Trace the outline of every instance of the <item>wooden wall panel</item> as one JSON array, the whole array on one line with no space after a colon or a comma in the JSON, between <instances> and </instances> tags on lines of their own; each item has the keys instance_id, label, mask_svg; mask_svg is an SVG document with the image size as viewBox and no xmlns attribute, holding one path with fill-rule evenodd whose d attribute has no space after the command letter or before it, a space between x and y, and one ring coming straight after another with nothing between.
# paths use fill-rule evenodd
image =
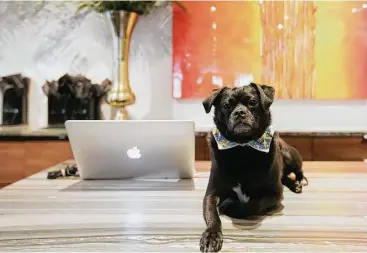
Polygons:
<instances>
[{"instance_id":1,"label":"wooden wall panel","mask_svg":"<svg viewBox=\"0 0 367 253\"><path fill-rule=\"evenodd\" d=\"M367 158L367 144L362 137L342 137L338 136L334 137L294 136L281 136L285 141L297 149L300 153L304 161L362 161ZM210 151L207 142L205 141L203 146L203 141L206 137L202 134L196 137L197 142L200 142L200 147L204 148L200 151L197 147L196 152L204 153L204 155L200 154L196 154L197 160L202 161L210 160Z\"/></svg>"},{"instance_id":2,"label":"wooden wall panel","mask_svg":"<svg viewBox=\"0 0 367 253\"><path fill-rule=\"evenodd\" d=\"M211 160L210 148L207 142L206 143L204 150L204 156L205 160Z\"/></svg>"},{"instance_id":3,"label":"wooden wall panel","mask_svg":"<svg viewBox=\"0 0 367 253\"><path fill-rule=\"evenodd\" d=\"M5 141L0 143L0 187L10 184L36 173L63 161L73 158L69 142L67 141L31 141L19 142Z\"/></svg>"},{"instance_id":4,"label":"wooden wall panel","mask_svg":"<svg viewBox=\"0 0 367 253\"><path fill-rule=\"evenodd\" d=\"M25 142L24 146L26 153L26 157L24 163L25 163L24 170L25 175L28 176L38 172L41 170L62 162L68 159L72 159L73 156L69 142L65 141L61 142L55 142L44 141L40 142Z\"/></svg>"},{"instance_id":5,"label":"wooden wall panel","mask_svg":"<svg viewBox=\"0 0 367 253\"><path fill-rule=\"evenodd\" d=\"M195 145L195 160L199 161L206 160L205 157L205 153L204 151L207 144L205 140L205 138L197 137L196 136Z\"/></svg>"},{"instance_id":6,"label":"wooden wall panel","mask_svg":"<svg viewBox=\"0 0 367 253\"><path fill-rule=\"evenodd\" d=\"M23 164L25 156L25 150L22 143L14 142L0 142L0 184L5 185L18 180L24 177L24 164Z\"/></svg>"},{"instance_id":7,"label":"wooden wall panel","mask_svg":"<svg viewBox=\"0 0 367 253\"><path fill-rule=\"evenodd\" d=\"M312 148L313 142L312 138L308 137L280 137L289 144L297 149L300 153L304 161L311 161L313 160L312 155Z\"/></svg>"},{"instance_id":8,"label":"wooden wall panel","mask_svg":"<svg viewBox=\"0 0 367 253\"><path fill-rule=\"evenodd\" d=\"M73 159L71 148L68 141L53 140L37 141L12 141L0 141L0 188L5 185L15 182L21 179L69 159ZM299 150L302 156L304 161L362 161L367 158L367 144L361 136L339 137L341 136L328 137L306 136L281 136L284 140ZM209 148L206 139L206 133L200 133L196 135L195 154L196 161L210 161L210 156Z\"/></svg>"},{"instance_id":9,"label":"wooden wall panel","mask_svg":"<svg viewBox=\"0 0 367 253\"><path fill-rule=\"evenodd\" d=\"M311 161L312 159L312 138L306 137L282 137L286 142L298 149L302 156L305 161ZM205 154L203 155L196 155L198 161L205 160L210 160L210 150L207 142L205 139L206 137L202 135L196 137L196 143L200 143L200 147L204 148L200 151L199 148L196 148L196 152L202 152ZM203 140L205 140L204 145L203 147Z\"/></svg>"},{"instance_id":10,"label":"wooden wall panel","mask_svg":"<svg viewBox=\"0 0 367 253\"><path fill-rule=\"evenodd\" d=\"M313 154L314 160L319 161L362 161L367 158L367 145L364 144L361 137L330 137L328 138L314 138L314 143Z\"/></svg>"}]
</instances>

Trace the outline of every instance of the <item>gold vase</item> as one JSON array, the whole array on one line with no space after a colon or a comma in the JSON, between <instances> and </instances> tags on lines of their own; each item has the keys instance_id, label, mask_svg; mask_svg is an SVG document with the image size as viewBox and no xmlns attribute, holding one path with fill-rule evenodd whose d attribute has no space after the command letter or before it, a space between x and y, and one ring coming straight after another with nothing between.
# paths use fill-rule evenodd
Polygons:
<instances>
[{"instance_id":1,"label":"gold vase","mask_svg":"<svg viewBox=\"0 0 367 253\"><path fill-rule=\"evenodd\" d=\"M111 90L107 95L107 100L108 104L116 109L116 113L115 120L127 120L129 117L126 106L134 104L136 99L134 94L131 89L129 81L129 57L131 37L139 16L136 12L113 11L107 13L108 19L109 27L113 35L113 55L114 59L113 66L113 86Z\"/></svg>"}]
</instances>

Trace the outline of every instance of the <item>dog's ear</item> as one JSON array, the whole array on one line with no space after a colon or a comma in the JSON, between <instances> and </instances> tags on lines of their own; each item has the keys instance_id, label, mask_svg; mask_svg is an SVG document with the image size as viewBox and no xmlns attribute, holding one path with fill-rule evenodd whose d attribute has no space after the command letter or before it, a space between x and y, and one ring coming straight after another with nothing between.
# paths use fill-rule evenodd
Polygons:
<instances>
[{"instance_id":1,"label":"dog's ear","mask_svg":"<svg viewBox=\"0 0 367 253\"><path fill-rule=\"evenodd\" d=\"M275 90L273 87L265 85L261 85L253 83L250 83L257 89L259 96L260 100L260 104L263 109L263 110L267 110L272 104L274 100L275 94Z\"/></svg>"},{"instance_id":2,"label":"dog's ear","mask_svg":"<svg viewBox=\"0 0 367 253\"><path fill-rule=\"evenodd\" d=\"M93 84L91 88L91 92L92 94L93 95L98 98L102 97L104 93L103 90L102 86L98 84Z\"/></svg>"},{"instance_id":3,"label":"dog's ear","mask_svg":"<svg viewBox=\"0 0 367 253\"><path fill-rule=\"evenodd\" d=\"M50 92L50 83L46 80L45 84L42 86L42 89L45 95L48 96Z\"/></svg>"},{"instance_id":4,"label":"dog's ear","mask_svg":"<svg viewBox=\"0 0 367 253\"><path fill-rule=\"evenodd\" d=\"M213 90L212 94L205 99L202 103L204 107L206 113L208 114L211 110L212 107L215 103L220 97L220 96L227 87L224 87L224 88Z\"/></svg>"},{"instance_id":5,"label":"dog's ear","mask_svg":"<svg viewBox=\"0 0 367 253\"><path fill-rule=\"evenodd\" d=\"M4 92L8 89L9 85L4 79L0 78L0 90L2 93L6 93Z\"/></svg>"},{"instance_id":6,"label":"dog's ear","mask_svg":"<svg viewBox=\"0 0 367 253\"><path fill-rule=\"evenodd\" d=\"M101 84L101 86L104 92L108 92L112 87L112 83L109 79L105 79Z\"/></svg>"},{"instance_id":7,"label":"dog's ear","mask_svg":"<svg viewBox=\"0 0 367 253\"><path fill-rule=\"evenodd\" d=\"M60 86L66 85L73 82L72 77L68 74L67 74L63 75L63 76L59 78L58 82Z\"/></svg>"}]
</instances>

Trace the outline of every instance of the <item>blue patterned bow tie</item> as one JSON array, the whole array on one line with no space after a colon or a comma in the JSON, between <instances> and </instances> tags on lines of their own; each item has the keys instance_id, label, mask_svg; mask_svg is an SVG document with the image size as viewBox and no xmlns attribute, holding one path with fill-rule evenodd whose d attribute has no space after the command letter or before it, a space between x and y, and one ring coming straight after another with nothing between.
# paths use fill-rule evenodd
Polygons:
<instances>
[{"instance_id":1,"label":"blue patterned bow tie","mask_svg":"<svg viewBox=\"0 0 367 253\"><path fill-rule=\"evenodd\" d=\"M219 151L220 150L222 150L232 148L238 146L249 146L259 151L263 152L268 153L270 149L270 145L275 132L274 128L273 126L269 126L261 138L257 139L258 140L253 140L243 144L238 143L227 140L219 131L215 126L212 130L212 132L214 137L217 143Z\"/></svg>"}]
</instances>

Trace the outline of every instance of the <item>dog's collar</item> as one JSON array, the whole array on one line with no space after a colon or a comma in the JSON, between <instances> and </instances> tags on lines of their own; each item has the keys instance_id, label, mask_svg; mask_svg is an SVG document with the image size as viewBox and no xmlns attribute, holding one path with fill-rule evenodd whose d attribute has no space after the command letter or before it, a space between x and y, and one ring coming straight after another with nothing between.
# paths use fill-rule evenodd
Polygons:
<instances>
[{"instance_id":1,"label":"dog's collar","mask_svg":"<svg viewBox=\"0 0 367 253\"><path fill-rule=\"evenodd\" d=\"M259 151L263 152L268 153L270 149L270 145L275 132L275 130L273 126L269 126L261 138L242 144L230 141L225 138L219 131L215 126L212 130L212 133L217 143L218 147L219 150L223 150L232 148L238 146L249 146Z\"/></svg>"}]
</instances>

